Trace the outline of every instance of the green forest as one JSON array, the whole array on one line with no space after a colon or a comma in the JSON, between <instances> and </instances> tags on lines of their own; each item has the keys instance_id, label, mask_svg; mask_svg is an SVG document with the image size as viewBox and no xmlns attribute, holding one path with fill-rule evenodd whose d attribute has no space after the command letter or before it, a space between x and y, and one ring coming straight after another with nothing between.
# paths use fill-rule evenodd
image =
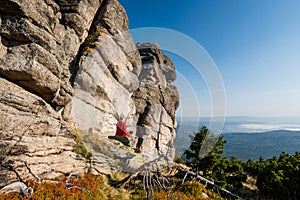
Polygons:
<instances>
[{"instance_id":1,"label":"green forest","mask_svg":"<svg viewBox=\"0 0 300 200\"><path fill-rule=\"evenodd\" d=\"M274 156L273 158L264 160L261 156L258 161L249 160L245 162L236 157L228 158L223 157L225 140L222 136L215 136L206 126L202 126L199 132L195 132L193 136L191 136L191 143L188 150L185 151L182 157L179 158L175 161L183 163L191 167L193 171L211 180L216 184L233 192L246 199L300 199L300 153L296 152L292 155L282 152L278 157ZM211 151L203 157L199 157L200 150L204 143L204 141L217 141L211 145Z\"/></svg>"}]
</instances>

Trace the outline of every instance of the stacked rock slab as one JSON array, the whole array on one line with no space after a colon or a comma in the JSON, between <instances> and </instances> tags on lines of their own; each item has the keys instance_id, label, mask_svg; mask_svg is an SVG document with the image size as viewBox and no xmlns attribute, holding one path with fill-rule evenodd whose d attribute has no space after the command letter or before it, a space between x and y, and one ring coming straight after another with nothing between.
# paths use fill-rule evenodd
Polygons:
<instances>
[{"instance_id":1,"label":"stacked rock slab","mask_svg":"<svg viewBox=\"0 0 300 200\"><path fill-rule=\"evenodd\" d=\"M1 148L0 158L1 166L0 174L1 186L17 180L17 174L24 180L33 178L26 167L25 160L33 173L43 178L55 178L73 170L86 171L86 165L84 159L75 152L76 143L72 131L68 125L60 119L60 117L43 99L4 79L0 78L0 110Z\"/></svg>"},{"instance_id":2,"label":"stacked rock slab","mask_svg":"<svg viewBox=\"0 0 300 200\"><path fill-rule=\"evenodd\" d=\"M176 76L172 62L155 43L146 43L135 45L128 30L128 20L124 8L115 0L74 0L70 1L56 0L9 0L0 2L0 148L0 187L15 181L33 179L24 161L28 164L32 172L44 179L50 179L73 171L86 172L89 167L85 160L78 152L74 129L80 130L83 142L93 154L94 172L108 173L113 170L133 171L146 161L162 156L164 161L172 161L174 154L173 143L176 125L175 112L178 105L178 94L173 82ZM133 147L127 147L106 137L115 134L117 118L122 114L126 115L128 130L132 132L132 138L143 138L141 153L134 153Z\"/></svg>"},{"instance_id":3,"label":"stacked rock slab","mask_svg":"<svg viewBox=\"0 0 300 200\"><path fill-rule=\"evenodd\" d=\"M163 157L165 162L166 161L172 162L175 154L175 151L173 143L176 134L175 131L176 125L175 112L179 104L179 95L177 89L173 84L173 82L176 78L176 74L174 66L170 58L164 55L158 44L154 43L139 43L137 44L142 60L142 69L139 76L140 86L137 91L135 91L132 97L134 99L136 107L136 113L138 118L137 125L137 136L143 139L141 146L141 152L152 160L156 157Z\"/></svg>"},{"instance_id":4,"label":"stacked rock slab","mask_svg":"<svg viewBox=\"0 0 300 200\"><path fill-rule=\"evenodd\" d=\"M53 178L71 171L85 171L87 166L84 159L75 152L76 146L75 137L69 124L61 119L60 112L72 100L72 88L70 80L70 69L74 68L79 55L80 46L86 37L98 9L102 1L77 1L73 3L72 10L64 10L66 5L62 5L60 1L46 0L7 0L0 2L0 89L1 96L0 111L0 161L1 165L0 172L1 186L18 179L17 174L24 180L32 177L24 165L25 160L34 173L44 178Z\"/></svg>"},{"instance_id":5,"label":"stacked rock slab","mask_svg":"<svg viewBox=\"0 0 300 200\"><path fill-rule=\"evenodd\" d=\"M72 120L67 123L62 119L68 119L68 109L73 93L70 78L70 71L74 72L81 55L80 47L90 31L92 32L101 20L105 22L111 20L111 29L118 26L119 21L108 17L102 19L105 15L115 17L122 8L116 1L54 1L48 0L26 1L11 0L0 2L1 19L0 24L1 28L0 33L0 64L1 102L0 106L1 118L0 140L1 152L1 168L0 172L1 180L1 186L18 179L17 174L24 180L32 177L22 161L26 161L32 172L44 178L53 178L71 171L85 172L87 167L84 159L74 151L77 146L72 128ZM126 23L125 10L119 18L124 19L126 28ZM107 113L111 112L111 108L106 108ZM138 66L139 55L136 58ZM136 50L132 55L138 54ZM134 62L133 55L130 60ZM60 115L62 109L64 116Z\"/></svg>"},{"instance_id":6,"label":"stacked rock slab","mask_svg":"<svg viewBox=\"0 0 300 200\"><path fill-rule=\"evenodd\" d=\"M132 64L124 49L115 42L115 36L109 34L102 29L94 42L99 44L92 51L87 53L82 57L74 84L74 95L72 105L72 117L77 127L83 134L83 140L92 152L94 156L94 167L99 171L106 172L112 169L133 172L137 169L145 162L160 158L160 163L165 164L172 163L175 153L173 142L176 134L175 131L176 125L175 112L179 102L178 92L173 83L176 77L175 68L170 58L164 55L158 44L154 43L150 43L136 44L141 57L142 64L137 71ZM115 134L117 119L122 114L126 116L127 130L132 132L131 140L135 141L139 138L142 142L140 148L140 153L134 153L134 148L136 148L136 142L129 148L122 145L116 145L114 141L106 138ZM133 46L131 51L136 50ZM127 84L123 83L125 78Z\"/></svg>"}]
</instances>

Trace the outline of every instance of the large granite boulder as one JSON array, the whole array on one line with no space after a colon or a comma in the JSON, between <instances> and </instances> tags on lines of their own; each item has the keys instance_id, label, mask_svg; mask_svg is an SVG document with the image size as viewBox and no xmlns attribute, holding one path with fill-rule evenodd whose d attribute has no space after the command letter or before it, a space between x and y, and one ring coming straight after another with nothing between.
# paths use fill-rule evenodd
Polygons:
<instances>
[{"instance_id":1,"label":"large granite boulder","mask_svg":"<svg viewBox=\"0 0 300 200\"><path fill-rule=\"evenodd\" d=\"M85 39L97 12L101 5L101 1L75 1L72 5L66 5L67 1L39 0L8 0L0 2L0 91L1 95L0 112L0 143L1 159L0 171L1 181L0 186L18 180L17 176L24 180L32 177L25 165L24 160L34 173L46 179L53 178L73 171L86 172L87 168L85 159L76 152L77 144L72 126L63 120L61 114L72 98L72 86L70 80L72 69L76 66L78 58L81 54L80 46ZM68 11L68 6L73 7Z\"/></svg>"},{"instance_id":2,"label":"large granite boulder","mask_svg":"<svg viewBox=\"0 0 300 200\"><path fill-rule=\"evenodd\" d=\"M1 137L0 144L0 175L1 181L0 186L13 181L18 180L18 175L24 180L34 178L25 166L25 161L33 173L38 175L43 179L51 179L68 173L73 170L83 171L87 171L87 167L85 163L85 159L76 152L77 145L74 134L68 124L61 120L59 114L48 104L41 98L4 79L0 78L0 133Z\"/></svg>"}]
</instances>

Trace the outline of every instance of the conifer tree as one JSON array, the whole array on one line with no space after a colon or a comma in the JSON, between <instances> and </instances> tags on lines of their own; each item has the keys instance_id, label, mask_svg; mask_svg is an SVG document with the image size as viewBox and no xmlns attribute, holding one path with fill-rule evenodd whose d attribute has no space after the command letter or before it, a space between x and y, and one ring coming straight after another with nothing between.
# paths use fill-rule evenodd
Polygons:
<instances>
[{"instance_id":1,"label":"conifer tree","mask_svg":"<svg viewBox=\"0 0 300 200\"><path fill-rule=\"evenodd\" d=\"M222 136L217 136L210 132L210 131L206 126L202 126L199 132L194 133L194 136L191 137L191 141L190 148L183 153L186 158L186 164L191 167L194 171L201 172L207 178L211 178L214 182L220 186L242 187L242 181L246 181L246 176L243 170L243 162L237 159L231 160L226 158L222 158L224 151L224 145L227 141L224 141ZM208 140L215 141L209 145L213 145L210 147L211 151L206 155L204 157L200 157L199 154L200 150L204 143L204 140Z\"/></svg>"}]
</instances>

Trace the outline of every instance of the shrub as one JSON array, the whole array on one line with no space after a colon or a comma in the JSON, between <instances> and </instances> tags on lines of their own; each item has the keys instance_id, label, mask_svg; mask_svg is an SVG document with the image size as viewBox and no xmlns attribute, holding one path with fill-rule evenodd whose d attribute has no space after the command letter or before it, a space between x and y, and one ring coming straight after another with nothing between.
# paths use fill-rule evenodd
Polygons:
<instances>
[{"instance_id":1,"label":"shrub","mask_svg":"<svg viewBox=\"0 0 300 200\"><path fill-rule=\"evenodd\" d=\"M93 199L106 200L106 199L110 200L129 199L129 193L124 190L120 189L116 189L108 185L108 179L103 175L94 175L88 174L78 178L71 178L70 183L77 187L67 189L65 184L66 178L63 179L57 183L53 182L44 182L39 184L35 181L29 181L27 184L28 186L33 188L34 192L29 198L23 197L18 194L0 194L0 199L3 200L20 200L18 199L27 200L27 199L34 200L51 200L55 199L74 200L88 200Z\"/></svg>"}]
</instances>

